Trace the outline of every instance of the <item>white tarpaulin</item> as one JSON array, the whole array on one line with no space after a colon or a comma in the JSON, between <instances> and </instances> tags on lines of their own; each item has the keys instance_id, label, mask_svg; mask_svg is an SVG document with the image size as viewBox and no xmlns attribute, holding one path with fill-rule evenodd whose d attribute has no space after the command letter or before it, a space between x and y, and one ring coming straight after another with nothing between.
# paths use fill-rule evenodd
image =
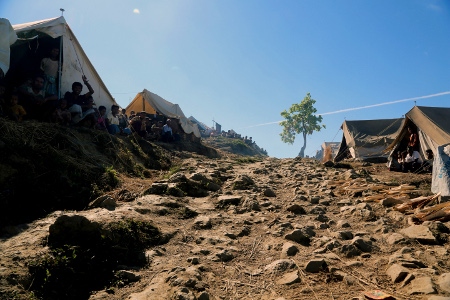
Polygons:
<instances>
[{"instance_id":1,"label":"white tarpaulin","mask_svg":"<svg viewBox=\"0 0 450 300\"><path fill-rule=\"evenodd\" d=\"M72 91L72 82L83 82L82 77L83 73L88 79L94 91L93 97L97 107L103 105L109 110L113 104L116 104L114 99L91 63L63 16L60 17L21 24L12 25L18 37L34 30L39 33L43 33L53 38L62 37L61 49L63 65L62 65L60 87L61 85L60 98L66 91ZM12 52L14 46L12 44Z\"/></svg>"},{"instance_id":2,"label":"white tarpaulin","mask_svg":"<svg viewBox=\"0 0 450 300\"><path fill-rule=\"evenodd\" d=\"M17 36L13 28L8 20L4 18L0 18L0 68L5 75L9 69L10 63L10 46L17 40Z\"/></svg>"},{"instance_id":3,"label":"white tarpaulin","mask_svg":"<svg viewBox=\"0 0 450 300\"><path fill-rule=\"evenodd\" d=\"M450 196L450 144L445 145L436 147L436 152L433 163L432 180L431 191L436 194L438 193L442 196Z\"/></svg>"}]
</instances>

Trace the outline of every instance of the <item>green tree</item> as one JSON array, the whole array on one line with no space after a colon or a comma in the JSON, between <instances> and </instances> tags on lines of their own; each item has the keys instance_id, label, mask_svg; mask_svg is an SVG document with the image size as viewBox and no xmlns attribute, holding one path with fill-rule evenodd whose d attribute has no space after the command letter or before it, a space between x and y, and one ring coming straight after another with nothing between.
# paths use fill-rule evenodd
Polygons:
<instances>
[{"instance_id":1,"label":"green tree","mask_svg":"<svg viewBox=\"0 0 450 300\"><path fill-rule=\"evenodd\" d=\"M281 112L281 116L286 119L278 123L284 128L280 135L283 142L288 143L292 145L294 142L297 134L302 134L304 143L298 155L300 157L304 157L304 153L306 146L306 139L307 135L311 135L314 131L319 131L327 126L319 124L322 122L322 116L316 116L317 109L314 106L316 100L312 99L310 93L307 93L304 99L299 103L292 104L290 108Z\"/></svg>"}]
</instances>

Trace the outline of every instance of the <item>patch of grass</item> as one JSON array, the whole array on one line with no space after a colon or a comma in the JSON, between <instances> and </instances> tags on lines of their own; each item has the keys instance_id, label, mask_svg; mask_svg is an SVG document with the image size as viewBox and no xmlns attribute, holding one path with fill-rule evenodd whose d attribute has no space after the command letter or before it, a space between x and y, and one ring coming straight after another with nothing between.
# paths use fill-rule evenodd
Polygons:
<instances>
[{"instance_id":1,"label":"patch of grass","mask_svg":"<svg viewBox=\"0 0 450 300\"><path fill-rule=\"evenodd\" d=\"M104 175L107 183L110 186L114 188L118 186L120 182L120 180L118 176L118 172L115 170L113 166L108 166L110 167L106 167Z\"/></svg>"},{"instance_id":2,"label":"patch of grass","mask_svg":"<svg viewBox=\"0 0 450 300\"><path fill-rule=\"evenodd\" d=\"M180 171L181 167L180 165L175 165L171 167L168 172L164 175L164 179L168 179L174 174Z\"/></svg>"},{"instance_id":3,"label":"patch of grass","mask_svg":"<svg viewBox=\"0 0 450 300\"><path fill-rule=\"evenodd\" d=\"M115 283L114 272L118 270L120 265L144 266L147 262L141 253L144 249L162 242L163 238L161 232L149 222L140 221L131 219L127 219L119 222L110 223L99 231L94 232L86 237L87 241L73 238L65 242L73 242L73 244L63 244L59 241L49 244L50 250L48 254L33 261L28 265L29 272L33 280L30 288L38 299L87 299L92 291L103 289Z\"/></svg>"}]
</instances>

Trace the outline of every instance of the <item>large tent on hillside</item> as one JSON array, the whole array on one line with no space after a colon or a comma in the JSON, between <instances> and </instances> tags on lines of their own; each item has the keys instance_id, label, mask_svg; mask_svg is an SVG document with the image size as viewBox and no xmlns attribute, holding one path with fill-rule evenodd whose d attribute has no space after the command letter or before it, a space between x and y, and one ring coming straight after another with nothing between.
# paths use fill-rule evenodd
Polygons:
<instances>
[{"instance_id":1,"label":"large tent on hillside","mask_svg":"<svg viewBox=\"0 0 450 300\"><path fill-rule=\"evenodd\" d=\"M187 118L186 117L178 104L174 104L151 92L146 89L145 88L142 92L138 93L135 97L126 108L127 112L131 111L135 111L137 113L141 111L145 111L149 114L160 114L165 116L169 118L173 118L178 119L183 130L187 134L194 134L198 138L202 137L201 136L198 126Z\"/></svg>"},{"instance_id":2,"label":"large tent on hillside","mask_svg":"<svg viewBox=\"0 0 450 300\"><path fill-rule=\"evenodd\" d=\"M421 154L423 158L426 149L432 149L435 154L438 146L450 143L450 108L446 107L437 107L415 106L405 114L405 121L402 127L396 137L388 147L386 147L385 152L390 152L394 150L406 150L409 137L409 134L407 129L409 125L416 130L419 138Z\"/></svg>"},{"instance_id":3,"label":"large tent on hillside","mask_svg":"<svg viewBox=\"0 0 450 300\"><path fill-rule=\"evenodd\" d=\"M12 25L18 37L17 41L11 45L10 68L5 78L9 86L18 86L36 74L40 72L40 63L41 59L48 56L52 47L59 47L60 51L60 72L58 96L60 98L68 91L72 91L72 82L82 82L82 75L86 76L95 92L92 95L97 106L103 105L109 109L111 105L116 103L70 28L63 16L55 18L47 19L28 23Z\"/></svg>"},{"instance_id":4,"label":"large tent on hillside","mask_svg":"<svg viewBox=\"0 0 450 300\"><path fill-rule=\"evenodd\" d=\"M402 151L406 149L409 139L408 126L416 131L419 138L420 152L422 159L426 157L424 154L427 149L431 149L434 154L431 191L437 193L441 196L450 197L450 148L450 107L435 107L415 106L405 114L405 122L395 140L387 147L385 151L391 153L395 151Z\"/></svg>"},{"instance_id":5,"label":"large tent on hillside","mask_svg":"<svg viewBox=\"0 0 450 300\"><path fill-rule=\"evenodd\" d=\"M333 158L336 163L346 158L352 158L367 161L375 160L373 161L386 161L388 156L384 151L388 145L390 145L397 136L404 122L404 118L400 118L396 119L387 119L365 120L344 121L341 127L343 131L343 135L337 155Z\"/></svg>"}]
</instances>

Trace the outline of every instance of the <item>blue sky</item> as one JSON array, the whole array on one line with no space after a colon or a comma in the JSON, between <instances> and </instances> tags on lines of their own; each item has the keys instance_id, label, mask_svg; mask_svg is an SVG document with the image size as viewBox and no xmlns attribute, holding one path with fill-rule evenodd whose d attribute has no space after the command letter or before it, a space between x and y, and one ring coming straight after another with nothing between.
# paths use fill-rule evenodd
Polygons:
<instances>
[{"instance_id":1,"label":"blue sky","mask_svg":"<svg viewBox=\"0 0 450 300\"><path fill-rule=\"evenodd\" d=\"M280 158L295 157L299 152L304 140L298 135L293 146L283 143L279 135L283 129L276 123L282 120L280 112L299 102L309 93L317 101L315 105L327 128L308 137L305 154L313 156L323 142L340 142L342 135L340 127L344 120L384 119L401 117L415 105L449 107L450 100L450 36L450 2L446 0L244 0L135 0L125 1L103 0L0 0L0 17L9 19L12 25L61 16L60 8L65 8L64 16L89 58L111 93L122 107L126 107L138 92L147 89L169 101L179 104L186 116L192 116L210 126L216 121L226 130L231 129L250 137L271 156Z\"/></svg>"}]
</instances>

